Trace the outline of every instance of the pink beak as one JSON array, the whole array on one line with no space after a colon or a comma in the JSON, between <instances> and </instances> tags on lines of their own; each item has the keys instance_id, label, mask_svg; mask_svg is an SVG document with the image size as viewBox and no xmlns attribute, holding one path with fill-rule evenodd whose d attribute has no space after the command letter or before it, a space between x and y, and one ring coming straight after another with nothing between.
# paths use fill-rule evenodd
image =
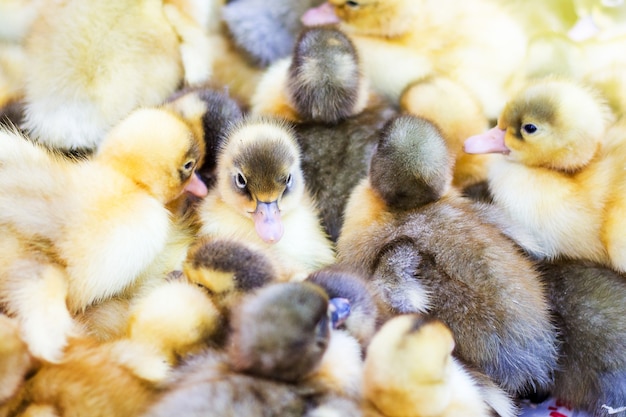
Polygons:
<instances>
[{"instance_id":1,"label":"pink beak","mask_svg":"<svg viewBox=\"0 0 626 417\"><path fill-rule=\"evenodd\" d=\"M496 126L483 134L475 135L465 140L464 145L464 151L469 154L501 153L506 154L510 153L509 149L505 144L505 135L506 131Z\"/></svg>"},{"instance_id":2,"label":"pink beak","mask_svg":"<svg viewBox=\"0 0 626 417\"><path fill-rule=\"evenodd\" d=\"M306 26L328 25L332 24L336 24L340 22L339 18L337 16L334 11L334 7L330 3L326 2L321 5L317 7L309 9L303 14L301 18L301 22Z\"/></svg>"},{"instance_id":3,"label":"pink beak","mask_svg":"<svg viewBox=\"0 0 626 417\"><path fill-rule=\"evenodd\" d=\"M279 209L276 201L270 202L269 203L265 202L257 201L257 206L255 211L252 215L256 231L263 241L267 243L276 243L282 238L284 231L284 227L281 218Z\"/></svg>"},{"instance_id":4,"label":"pink beak","mask_svg":"<svg viewBox=\"0 0 626 417\"><path fill-rule=\"evenodd\" d=\"M190 180L184 189L185 192L189 192L193 195L201 198L206 196L208 194L208 190L204 182L200 179L195 171Z\"/></svg>"}]
</instances>

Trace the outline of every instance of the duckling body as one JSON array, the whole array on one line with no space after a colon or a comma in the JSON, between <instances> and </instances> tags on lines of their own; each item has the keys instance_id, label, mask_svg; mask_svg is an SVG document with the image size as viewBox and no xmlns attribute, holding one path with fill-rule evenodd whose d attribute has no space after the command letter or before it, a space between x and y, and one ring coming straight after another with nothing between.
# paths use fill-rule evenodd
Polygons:
<instances>
[{"instance_id":1,"label":"duckling body","mask_svg":"<svg viewBox=\"0 0 626 417\"><path fill-rule=\"evenodd\" d=\"M143 106L155 106L161 104L196 68L185 68L185 53L181 52L187 29L178 27L185 21L177 7L156 0L148 0L139 2L73 1L47 3L34 23L25 43L28 62L25 77L25 118L23 128L35 139L51 147L67 150L94 151L103 139L107 131L134 109ZM210 61L208 50L193 48L195 54L207 59L196 58L205 67ZM203 32L198 29L196 35L201 38Z\"/></svg>"},{"instance_id":2,"label":"duckling body","mask_svg":"<svg viewBox=\"0 0 626 417\"><path fill-rule=\"evenodd\" d=\"M485 377L478 376L467 370L452 354L455 343L451 331L441 322L415 314L398 316L386 322L375 336L368 348L364 366L364 395L367 402L386 417L435 415L444 417L461 414L471 416L489 416L495 414L502 416L516 416L516 408L508 395Z\"/></svg>"},{"instance_id":3,"label":"duckling body","mask_svg":"<svg viewBox=\"0 0 626 417\"><path fill-rule=\"evenodd\" d=\"M261 249L253 247L241 241L229 239L204 237L200 239L190 247L183 268L184 276L191 282L207 289L211 299L220 312L221 318L218 329L211 338L212 344L216 346L222 346L228 339L230 332L229 323L232 312L239 307L243 296L259 288L278 280L277 272L271 260Z\"/></svg>"},{"instance_id":4,"label":"duckling body","mask_svg":"<svg viewBox=\"0 0 626 417\"><path fill-rule=\"evenodd\" d=\"M451 166L446 146L437 128L426 120L407 115L392 120L383 131L377 151L373 157L368 178L355 188L347 206L351 216L347 217L337 244L338 262L371 275L371 285L392 314L427 312L450 327L457 343L455 354L467 363L484 373L510 393L520 394L528 390L548 388L556 361L556 332L550 321L549 306L538 276L531 263L502 231L483 217L484 206L478 206L459 196L450 188Z\"/></svg>"},{"instance_id":5,"label":"duckling body","mask_svg":"<svg viewBox=\"0 0 626 417\"><path fill-rule=\"evenodd\" d=\"M292 56L278 62L269 68L260 82L253 98L251 111L256 114L279 116L293 121L301 153L301 164L307 186L316 201L323 227L335 243L343 221L345 204L351 190L367 173L368 164L376 142L376 133L395 112L390 104L371 91L368 81L361 72L361 65L355 48L346 34L336 28L324 26L304 29L297 40Z\"/></svg>"},{"instance_id":6,"label":"duckling body","mask_svg":"<svg viewBox=\"0 0 626 417\"><path fill-rule=\"evenodd\" d=\"M170 415L174 412L186 414L255 415L314 416L316 408L328 408L347 416L359 416L359 407L349 399L336 398L329 389L324 378L317 378L333 339L327 315L328 299L323 290L315 285L306 283L279 283L266 286L246 296L232 318L231 326L233 331L227 350L222 352L210 350L190 360L178 370L167 386L165 392L145 415L150 416ZM357 346L356 350L356 362L360 363Z\"/></svg>"},{"instance_id":7,"label":"duckling body","mask_svg":"<svg viewBox=\"0 0 626 417\"><path fill-rule=\"evenodd\" d=\"M466 86L478 100L488 118L495 118L505 102L508 85L524 57L526 45L526 36L520 25L495 3L487 1L469 3L397 0L384 2L365 0L356 1L329 0L330 8L312 9L303 16L306 23L310 18L313 24L338 22L340 28L346 31L355 43L363 60L366 74L371 78L374 88L396 102L406 86L431 74L446 75ZM504 50L509 58L504 63L501 57Z\"/></svg>"},{"instance_id":8,"label":"duckling body","mask_svg":"<svg viewBox=\"0 0 626 417\"><path fill-rule=\"evenodd\" d=\"M55 364L44 362L33 371L31 376L25 379L19 392L0 409L1 415L13 415L24 410L29 413L44 409L57 416L90 415L96 416L123 415L138 416L159 392L161 383L180 359L185 357L204 344L207 337L214 329L217 312L204 292L195 286L179 281L166 282L160 287L133 300L127 333L119 339L103 343L86 337L70 339L62 362Z\"/></svg>"},{"instance_id":9,"label":"duckling body","mask_svg":"<svg viewBox=\"0 0 626 417\"><path fill-rule=\"evenodd\" d=\"M529 85L510 101L499 119L498 126L484 135L478 135L466 140L465 151L471 153L500 152L507 155L492 163L489 173L489 188L495 203L508 212L511 218L535 235L549 259L561 256L604 263L622 271L626 271L626 245L623 232L626 228L622 214L626 204L625 194L626 182L620 172L626 163L626 147L623 140L623 134L626 124L623 120L611 125L611 115L598 95L588 88L567 80L548 79Z\"/></svg>"},{"instance_id":10,"label":"duckling body","mask_svg":"<svg viewBox=\"0 0 626 417\"><path fill-rule=\"evenodd\" d=\"M463 142L467 137L487 130L489 123L478 101L465 87L447 77L439 76L432 76L409 85L400 97L400 109L413 115L425 118L433 122L440 128L448 146L450 152L454 159L453 178L452 185L460 189L471 187L486 181L489 163L493 155L471 155L463 152Z\"/></svg>"},{"instance_id":11,"label":"duckling body","mask_svg":"<svg viewBox=\"0 0 626 417\"><path fill-rule=\"evenodd\" d=\"M555 314L555 319L559 329L561 344L559 359L552 395L566 403L572 408L584 410L595 416L624 416L626 411L610 412L610 410L618 410L626 401L626 347L623 335L626 331L624 319L626 312L626 282L623 275L611 269L586 261L559 260L554 262L544 262L539 265L543 279L546 283Z\"/></svg>"},{"instance_id":12,"label":"duckling body","mask_svg":"<svg viewBox=\"0 0 626 417\"><path fill-rule=\"evenodd\" d=\"M142 349L136 349L132 346L119 343L103 344L89 340L75 340L69 343L63 364L46 364L27 380L22 390L7 403L0 407L0 411L7 415L41 415L70 416L76 413L95 416L119 415L138 416L159 390L154 384L137 375L125 365L124 360L132 362L146 362L146 352ZM152 362L152 366L159 364Z\"/></svg>"},{"instance_id":13,"label":"duckling body","mask_svg":"<svg viewBox=\"0 0 626 417\"><path fill-rule=\"evenodd\" d=\"M9 313L18 317L25 339L35 356L57 361L66 336L73 326L70 314L80 313L89 306L122 293L136 284L140 275L147 271L167 245L172 225L166 204L180 196L186 188L203 193L193 169L202 156L202 145L182 120L168 111L157 109L142 109L133 113L112 130L93 159L74 163L54 155L14 133L2 132L0 183L3 210L0 221L3 230L1 244L6 255L0 259L2 303Z\"/></svg>"},{"instance_id":14,"label":"duckling body","mask_svg":"<svg viewBox=\"0 0 626 417\"><path fill-rule=\"evenodd\" d=\"M281 121L269 119L246 120L231 130L219 155L217 166L218 178L216 187L210 192L199 207L199 216L201 223L200 233L211 238L223 238L243 241L267 254L276 266L277 273L281 279L289 279L295 274L305 274L334 261L334 252L331 242L322 229L318 217L316 206L306 190L300 164L300 156L296 140L291 130Z\"/></svg>"}]
</instances>

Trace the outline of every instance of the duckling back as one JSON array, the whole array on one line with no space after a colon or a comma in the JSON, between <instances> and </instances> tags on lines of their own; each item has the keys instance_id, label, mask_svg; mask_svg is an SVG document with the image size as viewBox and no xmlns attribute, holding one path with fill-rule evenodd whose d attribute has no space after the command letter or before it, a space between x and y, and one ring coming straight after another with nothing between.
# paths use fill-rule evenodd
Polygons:
<instances>
[{"instance_id":1,"label":"duckling back","mask_svg":"<svg viewBox=\"0 0 626 417\"><path fill-rule=\"evenodd\" d=\"M450 190L451 169L447 149L437 130L426 121L406 115L393 119L383 131L379 147L373 159L368 180L361 183L352 194L348 207L353 209L353 216L347 218L337 245L338 262L370 274L374 290L393 314L403 313L428 312L451 328L457 343L455 353L465 361L476 367L511 393L520 394L536 389L548 389L556 362L556 332L551 322L546 296L531 262L519 250L515 243L492 224L483 221L476 207Z\"/></svg>"},{"instance_id":2,"label":"duckling back","mask_svg":"<svg viewBox=\"0 0 626 417\"><path fill-rule=\"evenodd\" d=\"M117 2L97 1L86 3L79 1L48 3L35 22L25 44L29 63L26 69L25 98L26 105L24 127L33 138L50 146L67 150L82 150L93 151L103 139L106 132L131 111L140 106L158 105L176 89L183 76L178 37L163 11L163 2L150 0L137 2Z\"/></svg>"}]
</instances>

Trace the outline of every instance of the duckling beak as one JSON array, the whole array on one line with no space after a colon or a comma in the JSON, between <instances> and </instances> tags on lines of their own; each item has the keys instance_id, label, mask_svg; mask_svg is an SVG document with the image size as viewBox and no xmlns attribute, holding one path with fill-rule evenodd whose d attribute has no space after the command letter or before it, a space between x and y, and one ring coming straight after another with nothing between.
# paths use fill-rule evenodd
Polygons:
<instances>
[{"instance_id":1,"label":"duckling beak","mask_svg":"<svg viewBox=\"0 0 626 417\"><path fill-rule=\"evenodd\" d=\"M208 193L208 189L205 184L200 178L195 171L190 180L184 188L184 191L192 194L193 195L201 198L206 196Z\"/></svg>"},{"instance_id":2,"label":"duckling beak","mask_svg":"<svg viewBox=\"0 0 626 417\"><path fill-rule=\"evenodd\" d=\"M301 22L306 26L311 26L331 24L335 24L340 22L339 17L335 14L334 7L330 3L326 2L319 6L308 10L303 14L301 18Z\"/></svg>"},{"instance_id":3,"label":"duckling beak","mask_svg":"<svg viewBox=\"0 0 626 417\"><path fill-rule=\"evenodd\" d=\"M263 241L267 243L277 243L281 238L284 231L284 227L281 220L280 211L278 207L277 201L267 202L257 201L256 210L252 213L252 217L255 224L256 231Z\"/></svg>"},{"instance_id":4,"label":"duckling beak","mask_svg":"<svg viewBox=\"0 0 626 417\"><path fill-rule=\"evenodd\" d=\"M509 154L510 152L509 148L505 145L505 135L506 131L497 127L497 126L482 134L472 136L465 140L464 145L464 151L469 154L475 154L496 153Z\"/></svg>"},{"instance_id":5,"label":"duckling beak","mask_svg":"<svg viewBox=\"0 0 626 417\"><path fill-rule=\"evenodd\" d=\"M336 297L329 300L328 312L330 319L332 328L336 329L344 323L350 315L351 309L349 300L345 298Z\"/></svg>"}]
</instances>

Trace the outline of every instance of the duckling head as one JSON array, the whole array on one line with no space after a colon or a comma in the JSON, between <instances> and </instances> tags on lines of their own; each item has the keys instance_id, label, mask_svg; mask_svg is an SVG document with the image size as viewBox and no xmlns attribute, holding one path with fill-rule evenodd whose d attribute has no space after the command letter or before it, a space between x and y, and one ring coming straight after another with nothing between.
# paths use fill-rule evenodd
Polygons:
<instances>
[{"instance_id":1,"label":"duckling head","mask_svg":"<svg viewBox=\"0 0 626 417\"><path fill-rule=\"evenodd\" d=\"M443 379L447 365L455 345L454 339L451 330L442 322L436 319L418 314L404 314L395 317L386 322L374 337L368 349L368 354L372 354L372 359L390 361L406 366L414 362L411 358L419 358L420 365L412 368L411 372L417 372L415 381L437 376L435 379Z\"/></svg>"},{"instance_id":2,"label":"duckling head","mask_svg":"<svg viewBox=\"0 0 626 417\"><path fill-rule=\"evenodd\" d=\"M276 279L277 275L272 264L263 252L248 247L242 242L225 239L205 238L200 239L189 248L186 260L183 264L183 270L185 275L189 280L206 288L213 294L223 294L231 292L248 292L263 286Z\"/></svg>"},{"instance_id":3,"label":"duckling head","mask_svg":"<svg viewBox=\"0 0 626 417\"><path fill-rule=\"evenodd\" d=\"M372 157L369 175L370 184L382 198L389 207L400 209L409 209L421 206L437 200L447 192L450 187L452 175L452 161L445 142L437 126L425 119L406 114L398 116L388 121L382 130L377 149Z\"/></svg>"},{"instance_id":4,"label":"duckling head","mask_svg":"<svg viewBox=\"0 0 626 417\"><path fill-rule=\"evenodd\" d=\"M376 407L386 415L392 416L441 415L442 404L449 402L450 389L433 390L436 386L445 384L449 379L453 362L452 354L455 344L452 332L442 321L414 314L406 314L397 316L387 321L376 334L368 347L364 367L364 385L366 398L374 403ZM420 392L425 388L430 388L428 398L425 402L423 395L413 396L412 392Z\"/></svg>"},{"instance_id":5,"label":"duckling head","mask_svg":"<svg viewBox=\"0 0 626 417\"><path fill-rule=\"evenodd\" d=\"M281 239L284 229L282 218L301 202L304 192L304 180L300 165L300 153L293 131L282 120L266 118L247 119L233 126L229 133L218 157L218 190L223 201L254 222L255 229L260 238L267 243L276 243Z\"/></svg>"},{"instance_id":6,"label":"duckling head","mask_svg":"<svg viewBox=\"0 0 626 417\"><path fill-rule=\"evenodd\" d=\"M197 173L209 189L214 185L216 178L216 160L219 147L230 124L243 118L242 106L226 91L205 85L191 87L187 87L172 94L164 105L182 116L187 123L194 128L194 133L199 137L203 137L206 151L202 164L198 164Z\"/></svg>"},{"instance_id":7,"label":"duckling head","mask_svg":"<svg viewBox=\"0 0 626 417\"><path fill-rule=\"evenodd\" d=\"M122 173L163 203L171 202L186 191L203 198L207 193L207 188L194 172L204 155L204 143L201 137L194 135L193 130L181 117L166 109L150 108L142 108L131 113L110 131L95 154L95 159L112 167Z\"/></svg>"},{"instance_id":8,"label":"duckling head","mask_svg":"<svg viewBox=\"0 0 626 417\"><path fill-rule=\"evenodd\" d=\"M330 321L328 315L328 297L322 288L310 283L300 282L270 284L245 297L239 309L235 310L231 324L233 333L229 349L232 367L237 371L288 382L295 382L313 372L318 366L328 346L330 334Z\"/></svg>"},{"instance_id":9,"label":"duckling head","mask_svg":"<svg viewBox=\"0 0 626 417\"><path fill-rule=\"evenodd\" d=\"M364 108L367 101L367 79L361 75L357 53L352 43L346 35L336 28L325 26L304 29L297 40L289 73L288 91L292 102L301 118L308 121L318 121L328 123L335 123L359 112Z\"/></svg>"},{"instance_id":10,"label":"duckling head","mask_svg":"<svg viewBox=\"0 0 626 417\"><path fill-rule=\"evenodd\" d=\"M352 34L387 37L392 38L409 32L419 16L420 1L414 0L389 0L385 1L373 0L329 0L328 2L306 12L301 19L306 26L332 24L342 22L341 28Z\"/></svg>"},{"instance_id":11,"label":"duckling head","mask_svg":"<svg viewBox=\"0 0 626 417\"><path fill-rule=\"evenodd\" d=\"M594 156L601 145L604 133L611 121L612 117L609 107L599 95L589 87L565 79L547 78L530 84L518 92L506 105L499 118L497 126L484 134L472 136L465 141L464 149L468 153L502 153L507 155L507 159L533 167L541 167L569 172L573 172L587 165Z\"/></svg>"}]
</instances>

